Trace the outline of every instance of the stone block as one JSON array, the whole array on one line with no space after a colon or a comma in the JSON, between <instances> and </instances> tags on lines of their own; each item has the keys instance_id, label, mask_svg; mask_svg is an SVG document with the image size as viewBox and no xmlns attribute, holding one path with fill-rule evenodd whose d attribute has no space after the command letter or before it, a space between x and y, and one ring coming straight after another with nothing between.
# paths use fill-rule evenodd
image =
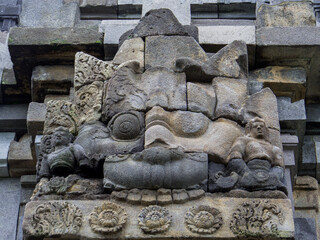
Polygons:
<instances>
[{"instance_id":1,"label":"stone block","mask_svg":"<svg viewBox=\"0 0 320 240\"><path fill-rule=\"evenodd\" d=\"M45 27L50 28L54 27L58 28L69 27L73 27L78 19L79 16L78 11L78 5L74 2L64 4L62 0L45 0L38 2L31 0L26 0L22 2L22 10L20 16L20 26L27 27ZM48 6L51 6L49 11Z\"/></svg>"},{"instance_id":2,"label":"stone block","mask_svg":"<svg viewBox=\"0 0 320 240\"><path fill-rule=\"evenodd\" d=\"M306 122L306 133L308 134L319 135L320 133L319 125L320 123L320 104L306 104L306 113L307 117Z\"/></svg>"},{"instance_id":3,"label":"stone block","mask_svg":"<svg viewBox=\"0 0 320 240\"><path fill-rule=\"evenodd\" d=\"M165 8L170 9L181 24L186 25L190 25L191 23L191 16L190 3L189 1L163 0L153 1L143 0L142 15L143 16L149 11L153 9Z\"/></svg>"},{"instance_id":4,"label":"stone block","mask_svg":"<svg viewBox=\"0 0 320 240\"><path fill-rule=\"evenodd\" d=\"M310 210L315 209L313 210L318 211L319 206L318 187L318 183L316 179L312 177L308 176L297 176L295 180L294 190L293 192L295 209L297 210L301 210L305 209Z\"/></svg>"},{"instance_id":5,"label":"stone block","mask_svg":"<svg viewBox=\"0 0 320 240\"><path fill-rule=\"evenodd\" d=\"M11 177L19 177L23 175L34 174L36 170L36 161L37 160L33 159L31 148L32 141L32 137L31 136L26 134L20 138L18 142L16 141L11 141L8 157L9 172Z\"/></svg>"},{"instance_id":6,"label":"stone block","mask_svg":"<svg viewBox=\"0 0 320 240\"><path fill-rule=\"evenodd\" d=\"M32 187L34 188L37 182L36 181L36 175L22 175L20 179L21 186L27 188L32 188Z\"/></svg>"},{"instance_id":7,"label":"stone block","mask_svg":"<svg viewBox=\"0 0 320 240\"><path fill-rule=\"evenodd\" d=\"M278 97L277 100L279 119L280 123L284 121L300 121L305 123L306 119L306 116L305 103L304 99L295 102L291 102L291 98L287 97Z\"/></svg>"},{"instance_id":8,"label":"stone block","mask_svg":"<svg viewBox=\"0 0 320 240\"><path fill-rule=\"evenodd\" d=\"M70 95L52 95L46 95L44 100L44 104L46 104L50 101L53 100L53 101L57 100L62 101L70 101L72 99L71 96L70 97L71 93L70 92ZM69 90L72 91L73 87L72 89Z\"/></svg>"},{"instance_id":9,"label":"stone block","mask_svg":"<svg viewBox=\"0 0 320 240\"><path fill-rule=\"evenodd\" d=\"M175 68L176 60L179 58L190 58L201 63L205 63L208 59L207 55L197 42L196 42L194 38L186 36L152 36L146 38L145 55L145 68L147 69L151 67L161 66L173 69Z\"/></svg>"},{"instance_id":10,"label":"stone block","mask_svg":"<svg viewBox=\"0 0 320 240\"><path fill-rule=\"evenodd\" d=\"M117 10L117 0L100 0L88 1L84 0L86 1L81 1L79 4L81 17L82 21L84 19L96 20L97 19L115 19L118 17Z\"/></svg>"},{"instance_id":11,"label":"stone block","mask_svg":"<svg viewBox=\"0 0 320 240\"><path fill-rule=\"evenodd\" d=\"M273 67L268 67L251 71L249 74L249 81L255 81L262 82L264 87L269 87L273 91L276 96L290 97L293 102L300 100L305 98L306 86L306 72L304 68L300 67L293 68L287 67L275 66Z\"/></svg>"},{"instance_id":12,"label":"stone block","mask_svg":"<svg viewBox=\"0 0 320 240\"><path fill-rule=\"evenodd\" d=\"M26 132L27 128L26 119L27 121L27 116L28 104L2 104L4 105L0 105L0 131L15 131L13 132L21 133Z\"/></svg>"},{"instance_id":13,"label":"stone block","mask_svg":"<svg viewBox=\"0 0 320 240\"><path fill-rule=\"evenodd\" d=\"M9 176L8 165L8 157L9 149L11 141L13 141L15 137L15 133L9 132L1 132L0 135L0 150L1 148L0 155L0 177L7 177Z\"/></svg>"},{"instance_id":14,"label":"stone block","mask_svg":"<svg viewBox=\"0 0 320 240\"><path fill-rule=\"evenodd\" d=\"M0 210L0 219L1 225L0 223L1 238L9 240L16 240L17 228L18 218L19 214L20 192L20 183L19 179L15 178L10 178L6 179L0 179L0 193L1 191L0 198L1 203Z\"/></svg>"},{"instance_id":15,"label":"stone block","mask_svg":"<svg viewBox=\"0 0 320 240\"><path fill-rule=\"evenodd\" d=\"M56 65L54 66L38 66L33 69L31 80L32 91L31 93L32 101L37 102L43 102L47 94L68 95L73 82L74 74L74 66L62 66Z\"/></svg>"},{"instance_id":16,"label":"stone block","mask_svg":"<svg viewBox=\"0 0 320 240\"><path fill-rule=\"evenodd\" d=\"M200 112L204 114L211 119L215 118L214 117L215 108L216 104L216 94L212 85L212 84L197 83L187 82L187 100L188 110L194 112Z\"/></svg>"},{"instance_id":17,"label":"stone block","mask_svg":"<svg viewBox=\"0 0 320 240\"><path fill-rule=\"evenodd\" d=\"M11 69L13 65L12 64L10 55L7 44L8 33L2 32L1 31L0 39L1 37L0 44L0 63L1 69Z\"/></svg>"},{"instance_id":18,"label":"stone block","mask_svg":"<svg viewBox=\"0 0 320 240\"><path fill-rule=\"evenodd\" d=\"M27 122L28 134L34 136L38 134L42 134L43 132L45 118L46 112L46 107L45 103L30 102L28 109L27 118Z\"/></svg>"},{"instance_id":19,"label":"stone block","mask_svg":"<svg viewBox=\"0 0 320 240\"><path fill-rule=\"evenodd\" d=\"M309 175L315 177L316 177L316 161L315 144L312 136L308 135L307 135L304 137L304 141L302 147L302 160L298 165L298 170L300 174Z\"/></svg>"},{"instance_id":20,"label":"stone block","mask_svg":"<svg viewBox=\"0 0 320 240\"><path fill-rule=\"evenodd\" d=\"M306 240L304 239L313 240L317 240L317 228L315 219L311 218L294 218L295 232L295 239L298 240Z\"/></svg>"},{"instance_id":21,"label":"stone block","mask_svg":"<svg viewBox=\"0 0 320 240\"><path fill-rule=\"evenodd\" d=\"M199 239L239 239L241 234L240 229L248 234L259 234L257 238L282 239L294 239L294 224L290 200L286 199L271 199L265 200L261 199L237 198L224 198L205 196L196 202L192 201L180 204L167 204L163 206L146 207L113 200L111 203L118 207L122 207L127 216L127 223L122 226L116 234L109 234L107 239L121 239L125 240L142 239L151 239L158 240L166 238L188 239L192 240ZM41 206L47 206L48 212L46 216L50 216L59 220L60 213L53 216L53 212L59 211L59 206L66 201L64 211L65 212L76 209L79 216L78 221L72 225L78 225L75 231L71 233L68 229L61 234L61 238L105 239L106 236L93 230L92 225L90 226L88 219L95 208L101 206L106 201L98 200L92 201L76 200L61 201L34 201L30 202L26 205L23 229L26 240L32 239L34 236L43 237L45 233L37 233L35 232L41 221L34 218L37 209ZM237 221L236 216L244 217L248 208L253 212L255 219L262 219L263 209L271 205L275 211L269 212L273 222L273 233L270 226L266 227L263 232L260 225L253 228L248 228L249 220L245 220L242 222ZM200 212L207 215L212 214L215 220L215 224L209 228L211 230L210 234L200 234L198 233L208 228L202 228L194 224L192 220ZM154 223L158 226L150 228L150 224L145 225L145 214L156 216L158 221ZM147 229L154 230L155 234L149 235ZM46 235L50 238L53 234L49 231ZM156 220L148 220L148 223L152 222ZM192 219L186 222L185 218ZM158 228L163 231L157 232ZM258 220L253 223L259 223Z\"/></svg>"},{"instance_id":22,"label":"stone block","mask_svg":"<svg viewBox=\"0 0 320 240\"><path fill-rule=\"evenodd\" d=\"M283 2L279 4L275 5L263 4L260 7L257 11L257 18L256 23L257 27L277 27L279 26L284 27L295 26L300 27L311 26L315 26L316 24L315 16L313 8L311 1L293 2Z\"/></svg>"}]
</instances>

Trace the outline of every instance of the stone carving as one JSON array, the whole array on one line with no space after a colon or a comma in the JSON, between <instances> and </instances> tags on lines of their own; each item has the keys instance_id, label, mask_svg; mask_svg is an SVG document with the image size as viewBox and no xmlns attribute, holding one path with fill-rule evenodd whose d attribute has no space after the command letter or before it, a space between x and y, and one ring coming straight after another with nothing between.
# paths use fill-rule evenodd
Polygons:
<instances>
[{"instance_id":1,"label":"stone carving","mask_svg":"<svg viewBox=\"0 0 320 240\"><path fill-rule=\"evenodd\" d=\"M263 119L256 117L249 121L246 127L247 135L243 137L239 137L234 143L227 159L227 165L223 172L219 172L211 179L213 184L209 187L211 191L223 190L224 191L235 188L239 188L248 190L277 189L288 193L284 181L284 162L281 149L271 144L268 140L268 129Z\"/></svg>"},{"instance_id":2,"label":"stone carving","mask_svg":"<svg viewBox=\"0 0 320 240\"><path fill-rule=\"evenodd\" d=\"M248 237L252 236L256 237L260 237L268 235L277 235L278 227L279 223L281 226L284 222L284 214L282 210L278 208L276 204L269 203L268 200L257 200L253 201L247 201L240 205L233 214L232 218L230 222L230 228L235 235Z\"/></svg>"},{"instance_id":3,"label":"stone carving","mask_svg":"<svg viewBox=\"0 0 320 240\"><path fill-rule=\"evenodd\" d=\"M170 225L172 220L170 219L173 218L169 215L169 211L166 208L155 205L152 205L145 208L144 207L138 217L140 227L143 231L145 233L151 234L164 232L167 231Z\"/></svg>"},{"instance_id":4,"label":"stone carving","mask_svg":"<svg viewBox=\"0 0 320 240\"><path fill-rule=\"evenodd\" d=\"M44 126L44 134L49 135L47 134L52 134L55 128L62 126L68 128L71 133L76 134L77 134L78 128L78 112L76 106L72 103L68 101L62 100L50 100L47 104L47 111Z\"/></svg>"},{"instance_id":5,"label":"stone carving","mask_svg":"<svg viewBox=\"0 0 320 240\"><path fill-rule=\"evenodd\" d=\"M92 56L82 52L78 52L75 56L75 70L74 85L76 92L81 86L86 85L92 83L96 81L102 81L102 82L109 79L113 73L114 72L113 67L113 66L110 62L106 62L98 59Z\"/></svg>"},{"instance_id":6,"label":"stone carving","mask_svg":"<svg viewBox=\"0 0 320 240\"><path fill-rule=\"evenodd\" d=\"M42 164L43 159L46 159L48 154L52 152L54 148L53 149L52 142L52 136L50 135L44 135L41 139L41 141L39 153L38 159L36 167L37 171L36 175L37 181L40 181L41 177L40 176L41 162Z\"/></svg>"},{"instance_id":7,"label":"stone carving","mask_svg":"<svg viewBox=\"0 0 320 240\"><path fill-rule=\"evenodd\" d=\"M193 232L201 234L211 234L215 232L220 228L223 223L222 215L221 214L219 210L215 208L213 208L207 205L201 205L199 206L190 208L188 212L186 213L185 218L185 222L188 229Z\"/></svg>"},{"instance_id":8,"label":"stone carving","mask_svg":"<svg viewBox=\"0 0 320 240\"><path fill-rule=\"evenodd\" d=\"M90 84L81 87L75 92L74 101L76 106L77 106L79 118L79 124L87 123L91 123L99 120L101 116L102 103L103 87L103 82L99 81L97 81Z\"/></svg>"},{"instance_id":9,"label":"stone carving","mask_svg":"<svg viewBox=\"0 0 320 240\"><path fill-rule=\"evenodd\" d=\"M34 234L37 236L59 236L65 234L74 234L78 233L82 225L83 219L82 213L80 209L73 204L66 202L49 202L45 204L42 204L37 208L35 213L33 216L32 227L33 225Z\"/></svg>"},{"instance_id":10,"label":"stone carving","mask_svg":"<svg viewBox=\"0 0 320 240\"><path fill-rule=\"evenodd\" d=\"M53 176L66 176L72 173L76 173L81 171L86 174L89 174L94 171L94 162L90 161L87 157L83 149L80 145L76 144L72 144L73 135L66 128L62 127L58 127L55 131L52 136L52 144L53 148L50 152L41 162L41 167L39 171L39 176L49 178Z\"/></svg>"},{"instance_id":11,"label":"stone carving","mask_svg":"<svg viewBox=\"0 0 320 240\"><path fill-rule=\"evenodd\" d=\"M89 221L91 229L95 232L100 233L114 233L120 231L123 227L126 222L127 218L127 215L125 209L118 205L114 203L110 202L105 202L99 207L95 207L93 212L90 215Z\"/></svg>"},{"instance_id":12,"label":"stone carving","mask_svg":"<svg viewBox=\"0 0 320 240\"><path fill-rule=\"evenodd\" d=\"M56 194L64 194L66 191L68 187L66 180L64 177L53 177L48 181L44 182L40 185L39 190L37 194L39 196L53 193Z\"/></svg>"}]
</instances>

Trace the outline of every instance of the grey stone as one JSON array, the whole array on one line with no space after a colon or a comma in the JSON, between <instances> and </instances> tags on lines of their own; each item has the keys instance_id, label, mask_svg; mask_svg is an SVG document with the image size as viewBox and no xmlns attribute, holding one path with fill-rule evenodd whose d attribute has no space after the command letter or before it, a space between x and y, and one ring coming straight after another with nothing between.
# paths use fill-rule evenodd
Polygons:
<instances>
[{"instance_id":1,"label":"grey stone","mask_svg":"<svg viewBox=\"0 0 320 240\"><path fill-rule=\"evenodd\" d=\"M80 8L81 20L85 19L89 19L93 20L98 19L113 19L118 17L117 14L117 0L96 0L92 1L80 1Z\"/></svg>"},{"instance_id":2,"label":"grey stone","mask_svg":"<svg viewBox=\"0 0 320 240\"><path fill-rule=\"evenodd\" d=\"M304 122L306 119L305 103L304 99L295 102L291 102L291 98L287 97L278 97L277 100L278 105L279 121L290 121L299 120Z\"/></svg>"},{"instance_id":3,"label":"grey stone","mask_svg":"<svg viewBox=\"0 0 320 240\"><path fill-rule=\"evenodd\" d=\"M316 177L319 182L320 178L320 140L316 140L315 143L315 147L316 163Z\"/></svg>"},{"instance_id":4,"label":"grey stone","mask_svg":"<svg viewBox=\"0 0 320 240\"><path fill-rule=\"evenodd\" d=\"M184 25L185 30L187 31L188 35L192 37L199 43L199 31L197 26L195 25Z\"/></svg>"},{"instance_id":5,"label":"grey stone","mask_svg":"<svg viewBox=\"0 0 320 240\"><path fill-rule=\"evenodd\" d=\"M246 80L227 78L217 77L212 80L212 83L215 90L216 96L216 105L215 114L214 114L216 118L222 117L233 120L237 122L242 122L242 117L240 113L241 108L248 95L247 82Z\"/></svg>"},{"instance_id":6,"label":"grey stone","mask_svg":"<svg viewBox=\"0 0 320 240\"><path fill-rule=\"evenodd\" d=\"M8 154L11 141L13 141L15 137L15 133L9 132L3 132L1 133L0 134L0 150L1 148L0 157L0 177L7 177L9 176L8 165Z\"/></svg>"},{"instance_id":7,"label":"grey stone","mask_svg":"<svg viewBox=\"0 0 320 240\"><path fill-rule=\"evenodd\" d=\"M43 132L44 124L46 113L46 105L43 103L31 102L29 105L28 109L27 118L27 122L28 134L34 136L38 134L42 134Z\"/></svg>"},{"instance_id":8,"label":"grey stone","mask_svg":"<svg viewBox=\"0 0 320 240\"><path fill-rule=\"evenodd\" d=\"M176 60L180 58L190 58L196 61L204 64L208 61L208 57L204 51L194 39L195 38L184 36L152 36L146 38L145 55L145 69L152 67L161 66L169 68L174 69L176 64Z\"/></svg>"},{"instance_id":9,"label":"grey stone","mask_svg":"<svg viewBox=\"0 0 320 240\"><path fill-rule=\"evenodd\" d=\"M166 36L175 35L181 35L185 36L189 34L187 32L181 24L169 9L161 8L162 9L151 10L146 13L144 17L143 16L137 26L133 29L132 33L131 33L133 37L142 37L162 35L168 35Z\"/></svg>"},{"instance_id":10,"label":"grey stone","mask_svg":"<svg viewBox=\"0 0 320 240\"><path fill-rule=\"evenodd\" d=\"M306 134L308 134L319 135L320 133L319 125L320 121L320 104L307 104L306 107L306 113L307 117L306 124Z\"/></svg>"},{"instance_id":11,"label":"grey stone","mask_svg":"<svg viewBox=\"0 0 320 240\"><path fill-rule=\"evenodd\" d=\"M22 227L24 215L25 205L21 205L23 206L20 206L19 212L18 227L16 239L23 239L23 232Z\"/></svg>"},{"instance_id":12,"label":"grey stone","mask_svg":"<svg viewBox=\"0 0 320 240\"><path fill-rule=\"evenodd\" d=\"M135 204L140 203L142 197L141 193L139 189L131 189L128 193L127 200L130 204L131 203Z\"/></svg>"},{"instance_id":13,"label":"grey stone","mask_svg":"<svg viewBox=\"0 0 320 240\"><path fill-rule=\"evenodd\" d=\"M172 203L173 200L172 195L171 189L167 189L161 188L157 190L157 200L158 204L163 205Z\"/></svg>"},{"instance_id":14,"label":"grey stone","mask_svg":"<svg viewBox=\"0 0 320 240\"><path fill-rule=\"evenodd\" d=\"M217 100L216 98L216 94L213 87L212 88L212 84L196 83L188 82L187 85L187 100L188 110L190 111L197 112L201 112L210 118L213 119Z\"/></svg>"},{"instance_id":15,"label":"grey stone","mask_svg":"<svg viewBox=\"0 0 320 240\"><path fill-rule=\"evenodd\" d=\"M18 133L22 133L26 131L27 127L26 122L27 116L28 104L2 104L4 105L0 105L0 130L3 131L14 131Z\"/></svg>"},{"instance_id":16,"label":"grey stone","mask_svg":"<svg viewBox=\"0 0 320 240\"><path fill-rule=\"evenodd\" d=\"M184 189L174 189L172 190L172 194L173 202L176 203L183 203L188 201L189 200L189 196L187 191Z\"/></svg>"},{"instance_id":17,"label":"grey stone","mask_svg":"<svg viewBox=\"0 0 320 240\"><path fill-rule=\"evenodd\" d=\"M302 161L299 163L298 168L300 174L307 174L311 176L315 177L316 173L316 158L315 147L315 143L312 136L307 135L304 137L304 141L302 147Z\"/></svg>"},{"instance_id":18,"label":"grey stone","mask_svg":"<svg viewBox=\"0 0 320 240\"><path fill-rule=\"evenodd\" d=\"M283 2L279 4L275 5L263 4L260 7L257 11L257 19L256 23L257 27L272 27L281 26L285 27L292 26L315 26L316 22L313 7L311 2L307 1L303 2Z\"/></svg>"},{"instance_id":19,"label":"grey stone","mask_svg":"<svg viewBox=\"0 0 320 240\"><path fill-rule=\"evenodd\" d=\"M189 25L191 22L191 17L190 2L188 1L165 0L152 1L144 0L143 0L142 15L143 16L149 11L152 9L166 8L170 9L181 24L185 25Z\"/></svg>"},{"instance_id":20,"label":"grey stone","mask_svg":"<svg viewBox=\"0 0 320 240\"><path fill-rule=\"evenodd\" d=\"M8 48L7 43L8 33L2 33L2 31L0 36L2 40L0 42L0 68L3 69L11 69L13 65L12 64L11 59Z\"/></svg>"},{"instance_id":21,"label":"grey stone","mask_svg":"<svg viewBox=\"0 0 320 240\"><path fill-rule=\"evenodd\" d=\"M77 4L75 2L71 3L63 4L62 0L45 0L38 2L31 0L26 0L22 2L22 9L20 17L20 26L27 27L55 27L59 28L68 27L74 27L75 23L79 16ZM50 6L50 8L47 7Z\"/></svg>"},{"instance_id":22,"label":"grey stone","mask_svg":"<svg viewBox=\"0 0 320 240\"><path fill-rule=\"evenodd\" d=\"M20 194L20 183L19 179L15 178L11 178L9 179L0 179L0 191L1 193L0 198L1 202L0 213L0 219L1 225L0 223L1 238L9 240L16 240L17 225L19 212Z\"/></svg>"},{"instance_id":23,"label":"grey stone","mask_svg":"<svg viewBox=\"0 0 320 240\"><path fill-rule=\"evenodd\" d=\"M33 69L31 80L32 92L31 91L32 101L37 102L43 102L47 94L68 95L70 91L70 87L72 86L74 75L74 66L61 66L57 65L55 66L38 66Z\"/></svg>"},{"instance_id":24,"label":"grey stone","mask_svg":"<svg viewBox=\"0 0 320 240\"><path fill-rule=\"evenodd\" d=\"M4 69L3 72L1 84L4 85L14 85L16 84L16 80L15 76L14 71L11 67L10 69Z\"/></svg>"},{"instance_id":25,"label":"grey stone","mask_svg":"<svg viewBox=\"0 0 320 240\"><path fill-rule=\"evenodd\" d=\"M36 183L36 175L22 175L20 179L21 185L23 187L35 187Z\"/></svg>"},{"instance_id":26,"label":"grey stone","mask_svg":"<svg viewBox=\"0 0 320 240\"><path fill-rule=\"evenodd\" d=\"M295 239L298 240L304 240L306 239L311 240L317 240L317 229L315 219L311 218L294 218L295 234Z\"/></svg>"}]
</instances>

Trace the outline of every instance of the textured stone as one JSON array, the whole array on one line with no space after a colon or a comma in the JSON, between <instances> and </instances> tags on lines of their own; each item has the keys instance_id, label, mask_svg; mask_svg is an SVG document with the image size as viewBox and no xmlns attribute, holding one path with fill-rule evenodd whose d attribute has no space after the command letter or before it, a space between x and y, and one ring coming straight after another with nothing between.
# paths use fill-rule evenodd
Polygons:
<instances>
[{"instance_id":1,"label":"textured stone","mask_svg":"<svg viewBox=\"0 0 320 240\"><path fill-rule=\"evenodd\" d=\"M134 39L129 39L123 42L123 43L117 52L113 59L113 63L117 65L119 65L127 61L134 60L139 62L142 69L144 68L144 48L145 48L143 39L141 38L132 38Z\"/></svg>"},{"instance_id":2,"label":"textured stone","mask_svg":"<svg viewBox=\"0 0 320 240\"><path fill-rule=\"evenodd\" d=\"M172 190L172 194L173 202L176 203L183 203L188 201L189 200L189 196L187 191L184 189L174 189Z\"/></svg>"},{"instance_id":3,"label":"textured stone","mask_svg":"<svg viewBox=\"0 0 320 240\"><path fill-rule=\"evenodd\" d=\"M172 202L173 198L172 199L171 190L169 189L165 189L161 188L157 190L157 200L158 204L162 205L167 204L173 203Z\"/></svg>"},{"instance_id":4,"label":"textured stone","mask_svg":"<svg viewBox=\"0 0 320 240\"><path fill-rule=\"evenodd\" d=\"M27 116L28 104L4 104L0 105L0 130L3 131L13 131L19 133L25 133L27 129L27 123L26 125Z\"/></svg>"},{"instance_id":5,"label":"textured stone","mask_svg":"<svg viewBox=\"0 0 320 240\"><path fill-rule=\"evenodd\" d=\"M311 218L294 218L295 232L295 239L298 240L302 240L306 239L311 240L317 240L317 231L315 219Z\"/></svg>"},{"instance_id":6,"label":"textured stone","mask_svg":"<svg viewBox=\"0 0 320 240\"><path fill-rule=\"evenodd\" d=\"M236 209L243 209L241 206L245 203L249 203L258 202L262 207L269 203L283 214L283 221L279 220L276 213L270 213L274 223L274 227L277 227L277 237L284 239L293 239L294 235L294 225L290 200L286 199L270 199L267 203L261 199L235 198L220 198L204 197L197 201L197 206L201 205L215 208L220 211L223 219L223 224L211 238L237 239L239 236L234 235L229 226L229 221L231 220ZM185 214L196 204L193 202L189 202L184 204L180 204L178 208L176 204L170 204L165 206L172 218L172 223L166 232L161 234L155 234L151 236L155 240L163 239L163 234L167 237L175 238L202 239L208 239L208 234L195 234L186 229L184 218ZM140 213L143 207L122 202L112 201L114 203L121 205L127 213L128 222L119 233L107 235L111 239L150 239L150 236L143 232L140 228L138 224L129 224L133 221L138 221L137 217ZM36 210L39 206L46 203L45 201L34 201L26 204L24 227L23 225L24 233L28 240L31 238L30 234L34 229L31 224ZM62 234L61 238L69 238L73 237L77 238L98 239L106 239L105 235L93 233L88 222L83 219L81 228L77 234L66 235ZM87 201L81 201L66 201L70 204L76 205L82 213L83 216L89 216L95 206L101 206L105 200ZM264 211L254 211L255 216L260 216ZM61 204L65 201L56 201ZM263 234L259 237L265 237ZM155 214L159 216L157 211Z\"/></svg>"},{"instance_id":7,"label":"textured stone","mask_svg":"<svg viewBox=\"0 0 320 240\"><path fill-rule=\"evenodd\" d=\"M292 26L315 26L316 22L314 13L312 3L308 1L303 2L283 2L277 5L262 4L257 12L257 27L276 27L281 26L285 27Z\"/></svg>"},{"instance_id":8,"label":"textured stone","mask_svg":"<svg viewBox=\"0 0 320 240\"><path fill-rule=\"evenodd\" d=\"M153 205L157 203L157 195L155 191L144 189L146 190L143 190L141 194L142 194L141 203L141 204L146 205Z\"/></svg>"},{"instance_id":9,"label":"textured stone","mask_svg":"<svg viewBox=\"0 0 320 240\"><path fill-rule=\"evenodd\" d=\"M166 36L175 35L188 35L183 26L179 22L171 11L168 9L161 8L163 9L156 9L148 11L141 19L137 26L133 29L132 36L135 37L142 37L162 35L168 35Z\"/></svg>"},{"instance_id":10,"label":"textured stone","mask_svg":"<svg viewBox=\"0 0 320 240\"><path fill-rule=\"evenodd\" d=\"M8 158L9 172L11 177L19 177L23 175L34 174L36 170L36 160L33 159L31 148L32 141L32 137L29 135L25 135L20 138L18 142L16 141L12 141L10 145L9 153L8 154Z\"/></svg>"},{"instance_id":11,"label":"textured stone","mask_svg":"<svg viewBox=\"0 0 320 240\"><path fill-rule=\"evenodd\" d=\"M32 101L37 102L43 102L46 95L49 94L53 94L68 95L70 91L70 88L72 85L74 74L74 66L61 66L55 65L57 66L38 66L34 68L31 79L32 91L31 96L32 94Z\"/></svg>"},{"instance_id":12,"label":"textured stone","mask_svg":"<svg viewBox=\"0 0 320 240\"><path fill-rule=\"evenodd\" d=\"M153 146L162 146L175 149L179 147L183 149L187 152L204 152L208 154L210 159L217 161L224 161L227 156L231 146L236 138L243 135L243 131L241 127L234 122L223 118L213 122L211 121L201 113L195 113L186 111L168 112L159 107L155 107L147 113L146 118L145 148L149 148Z\"/></svg>"},{"instance_id":13,"label":"textured stone","mask_svg":"<svg viewBox=\"0 0 320 240\"><path fill-rule=\"evenodd\" d=\"M307 173L311 176L316 177L316 161L317 163L315 148L315 143L313 139L313 136L307 135L304 138L304 140L302 146L302 161L298 163L298 168L300 172Z\"/></svg>"},{"instance_id":14,"label":"textured stone","mask_svg":"<svg viewBox=\"0 0 320 240\"><path fill-rule=\"evenodd\" d=\"M145 55L145 68L160 66L169 68L174 69L176 64L176 60L180 58L190 58L201 63L204 63L209 60L204 51L195 40L194 38L185 36L152 36L146 38Z\"/></svg>"},{"instance_id":15,"label":"textured stone","mask_svg":"<svg viewBox=\"0 0 320 240\"><path fill-rule=\"evenodd\" d=\"M31 102L28 107L27 122L28 134L32 135L33 136L44 133L43 132L44 124L46 112L46 105L43 103Z\"/></svg>"},{"instance_id":16,"label":"textured stone","mask_svg":"<svg viewBox=\"0 0 320 240\"><path fill-rule=\"evenodd\" d=\"M8 157L9 149L11 141L13 141L15 137L15 133L13 132L2 132L4 133L0 133L0 150L1 148L0 157L0 176L3 177L7 177L9 176L8 163Z\"/></svg>"},{"instance_id":17,"label":"textured stone","mask_svg":"<svg viewBox=\"0 0 320 240\"><path fill-rule=\"evenodd\" d=\"M204 114L208 117L212 119L213 119L215 115L214 115L216 104L216 94L211 84L197 83L188 82L187 85L187 100L188 110L194 112L200 112Z\"/></svg>"},{"instance_id":18,"label":"textured stone","mask_svg":"<svg viewBox=\"0 0 320 240\"><path fill-rule=\"evenodd\" d=\"M241 112L240 110L242 106L248 95L247 82L246 80L237 79L225 78L218 77L213 79L212 82L216 95L216 103L215 114L214 114L216 118L222 117L233 120L237 122L241 122L242 120Z\"/></svg>"},{"instance_id":19,"label":"textured stone","mask_svg":"<svg viewBox=\"0 0 320 240\"><path fill-rule=\"evenodd\" d=\"M78 8L77 4L73 2L74 3L63 4L63 2L59 0L45 0L40 2L36 2L31 0L23 1L22 7L22 11L20 17L20 25L24 27L56 27L60 28L65 27L73 27L77 19L78 15ZM50 4L50 11L47 9Z\"/></svg>"},{"instance_id":20,"label":"textured stone","mask_svg":"<svg viewBox=\"0 0 320 240\"><path fill-rule=\"evenodd\" d=\"M50 101L52 100L67 101L72 100L71 96L69 95L46 95L44 102L44 104L46 104ZM70 90L71 92L71 89Z\"/></svg>"},{"instance_id":21,"label":"textured stone","mask_svg":"<svg viewBox=\"0 0 320 240\"><path fill-rule=\"evenodd\" d=\"M140 193L139 189L132 189L128 192L127 201L130 203L136 203L141 201L141 196L142 198L141 191Z\"/></svg>"},{"instance_id":22,"label":"textured stone","mask_svg":"<svg viewBox=\"0 0 320 240\"><path fill-rule=\"evenodd\" d=\"M269 87L273 91L276 96L281 96L290 97L292 100L294 102L305 98L306 86L306 73L304 68L298 67L294 68L274 66L275 67L267 67L262 69L258 69L250 72L249 77L249 81L255 81L262 82L264 87Z\"/></svg>"},{"instance_id":23,"label":"textured stone","mask_svg":"<svg viewBox=\"0 0 320 240\"><path fill-rule=\"evenodd\" d=\"M0 220L1 224L0 225L1 237L8 240L16 240L17 226L19 210L20 196L20 183L19 179L13 178L7 179L0 179L0 191L1 193L0 198L1 202L0 213Z\"/></svg>"},{"instance_id":24,"label":"textured stone","mask_svg":"<svg viewBox=\"0 0 320 240\"><path fill-rule=\"evenodd\" d=\"M188 1L164 0L160 0L152 2L153 1L144 0L143 3L142 12L142 16L143 16L149 11L152 9L166 8L171 10L179 22L184 25L188 25L191 23L191 19L190 2Z\"/></svg>"},{"instance_id":25,"label":"textured stone","mask_svg":"<svg viewBox=\"0 0 320 240\"><path fill-rule=\"evenodd\" d=\"M2 32L1 31L0 52L0 69L11 69L12 67L11 57L10 56L7 44L8 33Z\"/></svg>"},{"instance_id":26,"label":"textured stone","mask_svg":"<svg viewBox=\"0 0 320 240\"><path fill-rule=\"evenodd\" d=\"M105 46L115 45L116 49L117 49L119 41L119 38L126 32L135 28L139 21L140 20L125 20L119 19L117 20L103 20L99 26L99 32L104 32L104 42Z\"/></svg>"}]
</instances>

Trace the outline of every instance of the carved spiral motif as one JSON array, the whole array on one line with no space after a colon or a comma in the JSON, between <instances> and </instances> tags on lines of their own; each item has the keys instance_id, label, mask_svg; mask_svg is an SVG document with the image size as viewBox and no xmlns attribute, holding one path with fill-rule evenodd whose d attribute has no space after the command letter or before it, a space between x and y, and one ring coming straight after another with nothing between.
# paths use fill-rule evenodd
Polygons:
<instances>
[{"instance_id":1,"label":"carved spiral motif","mask_svg":"<svg viewBox=\"0 0 320 240\"><path fill-rule=\"evenodd\" d=\"M199 205L201 206L189 208L191 209L186 213L185 218L185 222L188 229L193 232L201 234L211 234L218 230L221 226L223 223L222 216L219 210L206 205Z\"/></svg>"},{"instance_id":2,"label":"carved spiral motif","mask_svg":"<svg viewBox=\"0 0 320 240\"><path fill-rule=\"evenodd\" d=\"M145 208L144 207L138 217L139 221L139 225L142 230L146 233L158 233L167 231L171 223L171 215L170 217L169 212L166 208L155 205L152 205Z\"/></svg>"},{"instance_id":3,"label":"carved spiral motif","mask_svg":"<svg viewBox=\"0 0 320 240\"><path fill-rule=\"evenodd\" d=\"M109 126L112 130L112 137L118 140L131 140L135 139L140 135L142 128L142 120L140 116L137 113L133 112L124 112L126 113L121 113L114 116L110 122Z\"/></svg>"},{"instance_id":4,"label":"carved spiral motif","mask_svg":"<svg viewBox=\"0 0 320 240\"><path fill-rule=\"evenodd\" d=\"M230 227L235 235L244 236L262 236L277 235L278 227L278 222L281 226L284 221L283 211L275 205L266 200L262 201L248 201L241 204L236 210L233 214L233 217L230 223Z\"/></svg>"},{"instance_id":5,"label":"carved spiral motif","mask_svg":"<svg viewBox=\"0 0 320 240\"><path fill-rule=\"evenodd\" d=\"M114 203L110 202L105 202L99 207L95 207L94 210L90 215L90 217L89 221L91 229L95 232L102 233L114 233L120 231L123 227L126 222L127 218L127 215L125 209L120 206Z\"/></svg>"},{"instance_id":6,"label":"carved spiral motif","mask_svg":"<svg viewBox=\"0 0 320 240\"><path fill-rule=\"evenodd\" d=\"M76 234L80 229L82 225L82 220L83 218L81 210L73 204L65 202L61 203L57 202L50 202L45 204L41 204L36 210L36 212L33 216L32 227L33 225L35 236L52 236L64 234Z\"/></svg>"}]
</instances>

